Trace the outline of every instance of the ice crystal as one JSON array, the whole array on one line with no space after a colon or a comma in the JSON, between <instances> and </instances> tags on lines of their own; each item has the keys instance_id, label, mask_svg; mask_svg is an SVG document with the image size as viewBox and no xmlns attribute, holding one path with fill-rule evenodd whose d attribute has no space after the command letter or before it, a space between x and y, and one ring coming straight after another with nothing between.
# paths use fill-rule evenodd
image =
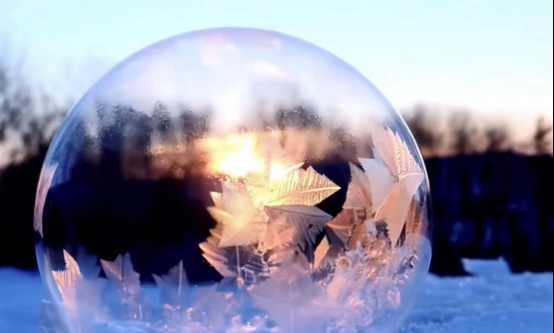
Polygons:
<instances>
[{"instance_id":1,"label":"ice crystal","mask_svg":"<svg viewBox=\"0 0 554 333\"><path fill-rule=\"evenodd\" d=\"M375 219L386 221L389 227L390 237L393 244L396 244L404 227L412 199L425 178L424 173L407 146L398 133L394 133L390 128L379 128L375 129L373 139L375 146L375 155L380 158L393 174L395 181L393 188L389 192L383 204L377 209Z\"/></svg>"}]
</instances>

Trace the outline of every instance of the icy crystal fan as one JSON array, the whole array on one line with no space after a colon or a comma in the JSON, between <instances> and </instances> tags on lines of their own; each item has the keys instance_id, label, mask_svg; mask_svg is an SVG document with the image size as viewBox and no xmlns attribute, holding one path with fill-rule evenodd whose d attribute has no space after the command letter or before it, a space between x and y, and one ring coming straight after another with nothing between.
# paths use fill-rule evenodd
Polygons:
<instances>
[{"instance_id":1,"label":"icy crystal fan","mask_svg":"<svg viewBox=\"0 0 554 333\"><path fill-rule=\"evenodd\" d=\"M375 87L356 70L319 47L286 35L254 29L226 28L192 32L161 41L129 57L101 78L71 110L52 143L44 165L37 194L34 225L37 235L37 256L42 276L53 299L43 312L43 326L65 333L104 333L127 332L147 333L338 332L393 332L399 327L430 264L429 217L429 185L421 157L407 126Z\"/></svg>"}]
</instances>

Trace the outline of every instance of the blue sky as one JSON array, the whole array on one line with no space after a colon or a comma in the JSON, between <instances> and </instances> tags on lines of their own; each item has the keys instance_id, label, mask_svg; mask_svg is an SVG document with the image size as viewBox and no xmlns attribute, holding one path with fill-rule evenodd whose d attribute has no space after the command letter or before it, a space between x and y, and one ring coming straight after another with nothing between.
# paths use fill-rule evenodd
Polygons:
<instances>
[{"instance_id":1,"label":"blue sky","mask_svg":"<svg viewBox=\"0 0 554 333\"><path fill-rule=\"evenodd\" d=\"M59 92L81 94L98 76L131 53L157 40L186 31L222 26L248 26L275 30L303 38L327 49L355 66L381 89L394 105L401 109L420 102L449 107L467 107L493 118L512 119L519 124L531 125L537 113L550 114L553 108L553 4L552 0L341 0L253 0L249 1L215 0L194 1L160 0L153 1L107 0L84 1L66 0L0 0L0 48L8 49L12 60L24 55L26 69L42 83Z\"/></svg>"}]
</instances>

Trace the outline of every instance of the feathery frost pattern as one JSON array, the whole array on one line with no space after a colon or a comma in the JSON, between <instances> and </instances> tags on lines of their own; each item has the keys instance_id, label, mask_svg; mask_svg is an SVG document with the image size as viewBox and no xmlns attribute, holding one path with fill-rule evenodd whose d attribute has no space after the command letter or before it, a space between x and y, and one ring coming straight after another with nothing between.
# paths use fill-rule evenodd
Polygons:
<instances>
[{"instance_id":1,"label":"feathery frost pattern","mask_svg":"<svg viewBox=\"0 0 554 333\"><path fill-rule=\"evenodd\" d=\"M384 202L388 194L392 189L395 181L394 176L389 168L380 160L376 158L371 159L359 158L359 160L365 172L366 177L369 181L369 186L372 202L372 215Z\"/></svg>"},{"instance_id":2,"label":"feathery frost pattern","mask_svg":"<svg viewBox=\"0 0 554 333\"><path fill-rule=\"evenodd\" d=\"M81 279L82 275L79 266L73 257L64 249L63 254L66 267L64 271L53 271L53 277L56 283L62 298L66 305L72 308L75 306L77 301L75 295L76 291L76 287L77 281Z\"/></svg>"},{"instance_id":3,"label":"feathery frost pattern","mask_svg":"<svg viewBox=\"0 0 554 333\"><path fill-rule=\"evenodd\" d=\"M357 221L355 216L356 214L353 209L343 209L338 215L327 224L328 232L333 234L336 239L340 242L341 246L344 246L347 242L349 238L350 233L353 226Z\"/></svg>"},{"instance_id":4,"label":"feathery frost pattern","mask_svg":"<svg viewBox=\"0 0 554 333\"><path fill-rule=\"evenodd\" d=\"M261 176L254 176L252 181L245 180L243 183L230 181L222 183L222 193L212 193L213 207L208 207L209 211L218 224L208 241L200 245L206 259L223 277L236 277L241 282L265 276L269 263L261 257L269 251L296 245L308 253L313 253L317 235L323 230L332 217L314 206L340 189L334 183L311 168L305 170L299 168L303 165L290 163L280 169L281 173L277 179L271 179L270 174L266 173ZM273 261L280 257L272 256ZM242 273L238 268L246 270ZM249 267L250 262L253 266Z\"/></svg>"},{"instance_id":5,"label":"feathery frost pattern","mask_svg":"<svg viewBox=\"0 0 554 333\"><path fill-rule=\"evenodd\" d=\"M363 210L369 217L373 212L373 204L370 181L364 172L358 167L351 163L350 164L350 171L352 179L347 192L346 202L343 206L343 209L354 209Z\"/></svg>"},{"instance_id":6,"label":"feathery frost pattern","mask_svg":"<svg viewBox=\"0 0 554 333\"><path fill-rule=\"evenodd\" d=\"M85 327L87 322L96 316L101 316L100 310L101 296L104 285L104 280L98 278L101 269L95 257L87 255L84 251L78 251L76 260L68 251L64 250L63 255L65 265L65 269L60 271L56 270L52 270L52 281L46 278L47 284L54 282L60 294L63 306L55 312L50 311L50 304L45 306L46 315L42 317L44 325L48 321L58 331L62 332L70 326L77 330ZM66 312L66 316L60 316L60 312ZM50 318L54 314L58 316L55 318ZM46 264L51 269L50 264Z\"/></svg>"},{"instance_id":7,"label":"feathery frost pattern","mask_svg":"<svg viewBox=\"0 0 554 333\"><path fill-rule=\"evenodd\" d=\"M269 224L275 229L279 230L279 234L287 236L287 230L293 227L296 231L295 243L299 245L304 252L307 247L313 248L317 236L325 227L329 221L333 218L328 214L315 207L311 206L290 205L288 206L266 207L266 212L270 219Z\"/></svg>"},{"instance_id":8,"label":"feathery frost pattern","mask_svg":"<svg viewBox=\"0 0 554 333\"><path fill-rule=\"evenodd\" d=\"M44 166L41 172L40 179L38 186L35 200L34 215L34 230L38 232L42 238L43 236L43 228L42 223L44 207L47 195L53 181L55 173L57 169L57 165L52 165L50 166Z\"/></svg>"},{"instance_id":9,"label":"feathery frost pattern","mask_svg":"<svg viewBox=\"0 0 554 333\"><path fill-rule=\"evenodd\" d=\"M208 211L221 227L213 232L214 236L218 237L220 247L233 246L250 245L258 242L260 235L265 232L267 221L267 216L253 205L249 193L243 185L230 183L223 184L223 194L211 192L215 207L208 207Z\"/></svg>"},{"instance_id":10,"label":"feathery frost pattern","mask_svg":"<svg viewBox=\"0 0 554 333\"><path fill-rule=\"evenodd\" d=\"M306 170L299 168L293 170L286 175L285 179L272 185L267 194L267 199L264 204L268 206L295 205L314 206L339 190L340 188L330 180L316 172L311 166Z\"/></svg>"},{"instance_id":11,"label":"feathery frost pattern","mask_svg":"<svg viewBox=\"0 0 554 333\"><path fill-rule=\"evenodd\" d=\"M414 234L424 234L425 230L424 231L425 226L426 212L426 208L422 207L421 203L416 200L412 200L410 211L408 218L407 224L408 230L407 228L407 233Z\"/></svg>"},{"instance_id":12,"label":"feathery frost pattern","mask_svg":"<svg viewBox=\"0 0 554 333\"><path fill-rule=\"evenodd\" d=\"M101 260L101 264L108 278L117 284L121 291L127 294L137 294L140 290L140 280L139 282L140 275L134 271L129 254L125 254L117 257L115 261L111 262L109 261Z\"/></svg>"},{"instance_id":13,"label":"feathery frost pattern","mask_svg":"<svg viewBox=\"0 0 554 333\"><path fill-rule=\"evenodd\" d=\"M209 285L191 284L183 260L179 262L165 274L153 276L157 287L141 286L140 275L134 271L129 254L120 255L112 262L101 260L99 264L83 257L74 258L64 250L65 271L53 271L53 276L65 304L81 305L77 291L84 289L103 297L112 290L119 308L108 313L90 311L109 332L172 333L292 333L322 331L353 332L366 328L378 317L403 306L400 296L411 280L429 262L430 244L423 235L425 206L414 197L426 176L398 134L388 128L375 130L373 140L375 146L374 159L359 159L362 168L350 163L351 178L342 211L334 217L316 206L341 189L336 184L310 167L306 169L281 155L276 158L264 157L267 169L259 174L250 174L240 179L233 178L222 181L221 192L211 192L213 205L207 209L217 223L210 236L199 245L203 258L223 277L220 282ZM107 289L83 284L87 279L108 282ZM159 304L150 305L153 290L159 294ZM98 278L101 267L109 280ZM44 322L53 321L44 313Z\"/></svg>"},{"instance_id":14,"label":"feathery frost pattern","mask_svg":"<svg viewBox=\"0 0 554 333\"><path fill-rule=\"evenodd\" d=\"M122 304L131 308L131 312L130 315L132 318L140 316L141 309L140 308L140 275L134 271L130 256L130 254L125 254L117 257L115 261L112 262L101 260L101 265L107 277L114 285L119 296L119 300Z\"/></svg>"},{"instance_id":15,"label":"feathery frost pattern","mask_svg":"<svg viewBox=\"0 0 554 333\"><path fill-rule=\"evenodd\" d=\"M176 308L184 305L189 286L187 275L184 269L183 263L181 260L176 266L169 270L167 274L163 276L153 275L154 278L160 290L161 295L160 296L162 302Z\"/></svg>"},{"instance_id":16,"label":"feathery frost pattern","mask_svg":"<svg viewBox=\"0 0 554 333\"><path fill-rule=\"evenodd\" d=\"M401 178L408 177L412 175L418 176L422 173L421 168L414 158L405 142L403 140L398 133L393 132L391 128L375 127L373 136L372 136L375 147L375 150L377 154L396 177Z\"/></svg>"},{"instance_id":17,"label":"feathery frost pattern","mask_svg":"<svg viewBox=\"0 0 554 333\"><path fill-rule=\"evenodd\" d=\"M272 258L266 258L262 253L258 252L254 246L217 247L207 242L205 242L199 245L204 253L204 258L225 278L236 278L239 284L252 284L264 279L269 275L270 267Z\"/></svg>"},{"instance_id":18,"label":"feathery frost pattern","mask_svg":"<svg viewBox=\"0 0 554 333\"><path fill-rule=\"evenodd\" d=\"M399 239L406 222L412 199L425 178L424 172L414 158L409 149L398 133L394 133L390 128L385 129L380 127L375 129L373 139L375 146L375 155L382 159L394 176L395 182L393 187L381 206L377 209L375 219L387 222L392 243L395 244Z\"/></svg>"},{"instance_id":19,"label":"feathery frost pattern","mask_svg":"<svg viewBox=\"0 0 554 333\"><path fill-rule=\"evenodd\" d=\"M279 270L267 280L253 288L251 294L256 304L268 312L271 320L275 321L279 328L279 332L290 332L294 333L318 331L318 325L323 325L329 319L345 310L344 307L326 296L325 289L314 283L310 276L307 263L300 260L289 265L286 270Z\"/></svg>"},{"instance_id":20,"label":"feathery frost pattern","mask_svg":"<svg viewBox=\"0 0 554 333\"><path fill-rule=\"evenodd\" d=\"M314 267L319 267L322 263L331 248L331 246L327 238L325 237L320 243L315 251L314 256Z\"/></svg>"},{"instance_id":21,"label":"feathery frost pattern","mask_svg":"<svg viewBox=\"0 0 554 333\"><path fill-rule=\"evenodd\" d=\"M265 253L272 250L276 251L285 249L294 245L297 240L297 230L294 225L286 224L286 220L285 222L283 216L275 221L268 223L265 235L264 234L263 239L258 246L258 248L261 252Z\"/></svg>"}]
</instances>

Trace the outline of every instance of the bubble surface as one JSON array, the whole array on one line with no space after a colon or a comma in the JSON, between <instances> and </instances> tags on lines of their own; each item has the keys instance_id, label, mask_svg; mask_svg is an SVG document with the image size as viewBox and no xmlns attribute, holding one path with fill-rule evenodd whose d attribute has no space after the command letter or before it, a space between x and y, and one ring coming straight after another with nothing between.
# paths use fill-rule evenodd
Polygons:
<instances>
[{"instance_id":1,"label":"bubble surface","mask_svg":"<svg viewBox=\"0 0 554 333\"><path fill-rule=\"evenodd\" d=\"M151 45L120 63L99 80L71 110L54 139L44 164L37 193L34 228L37 234L37 256L42 277L60 314L60 325L67 332L241 333L246 332L394 332L402 322L429 268L431 249L429 237L430 217L429 185L421 156L406 124L376 88L355 69L321 48L295 38L270 31L236 28L220 28L183 34Z\"/></svg>"}]
</instances>

